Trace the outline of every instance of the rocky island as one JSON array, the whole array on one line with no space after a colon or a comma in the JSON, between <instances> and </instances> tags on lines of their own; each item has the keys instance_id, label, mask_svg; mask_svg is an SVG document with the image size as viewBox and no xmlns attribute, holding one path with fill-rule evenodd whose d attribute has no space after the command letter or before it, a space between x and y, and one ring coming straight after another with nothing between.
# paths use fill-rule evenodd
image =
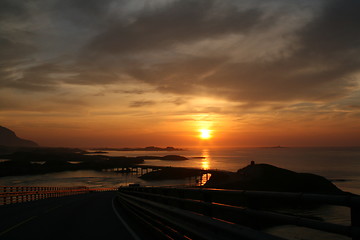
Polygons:
<instances>
[{"instance_id":1,"label":"rocky island","mask_svg":"<svg viewBox=\"0 0 360 240\"><path fill-rule=\"evenodd\" d=\"M344 192L335 186L332 182L321 176L309 173L299 173L267 164L252 164L244 168L240 169L236 172L205 170L185 168L165 168L160 170L147 173L141 176L142 179L150 181L157 180L178 179L199 176L205 173L211 173L211 177L205 184L203 187L210 188L244 190L265 191L288 192L303 192L310 193L333 194L344 194Z\"/></svg>"},{"instance_id":2,"label":"rocky island","mask_svg":"<svg viewBox=\"0 0 360 240\"><path fill-rule=\"evenodd\" d=\"M225 172L214 173L204 187L212 188L233 189L265 191L292 192L323 193L326 194L340 194L344 192L336 187L332 182L321 176L309 173L299 173L267 164L251 164L244 168L240 169L235 173L223 173Z\"/></svg>"},{"instance_id":3,"label":"rocky island","mask_svg":"<svg viewBox=\"0 0 360 240\"><path fill-rule=\"evenodd\" d=\"M93 148L89 150L104 151L182 151L185 149L171 147L171 146L164 148L152 146L148 146L150 147L140 148Z\"/></svg>"},{"instance_id":4,"label":"rocky island","mask_svg":"<svg viewBox=\"0 0 360 240\"><path fill-rule=\"evenodd\" d=\"M183 156L175 155L167 155L162 157L160 156L137 156L140 158L147 160L156 160L173 161L184 161L189 159Z\"/></svg>"}]
</instances>

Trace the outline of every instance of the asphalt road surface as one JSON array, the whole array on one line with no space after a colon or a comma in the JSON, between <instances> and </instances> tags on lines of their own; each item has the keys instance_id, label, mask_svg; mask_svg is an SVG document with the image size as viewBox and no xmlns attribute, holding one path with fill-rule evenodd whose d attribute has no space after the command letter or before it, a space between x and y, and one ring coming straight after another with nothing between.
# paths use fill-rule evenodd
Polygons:
<instances>
[{"instance_id":1,"label":"asphalt road surface","mask_svg":"<svg viewBox=\"0 0 360 240\"><path fill-rule=\"evenodd\" d=\"M115 192L98 192L72 196L45 199L31 202L0 206L0 240L31 239L112 239L135 239L128 227L122 220L121 213L115 210L113 203Z\"/></svg>"}]
</instances>

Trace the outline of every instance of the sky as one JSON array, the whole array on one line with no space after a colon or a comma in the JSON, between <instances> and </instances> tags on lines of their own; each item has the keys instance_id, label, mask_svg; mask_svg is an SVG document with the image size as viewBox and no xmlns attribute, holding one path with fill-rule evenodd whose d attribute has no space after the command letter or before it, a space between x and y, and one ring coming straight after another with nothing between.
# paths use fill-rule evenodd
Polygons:
<instances>
[{"instance_id":1,"label":"sky","mask_svg":"<svg viewBox=\"0 0 360 240\"><path fill-rule=\"evenodd\" d=\"M13 130L21 137L31 139L43 146L91 147L96 146L120 147L143 146L207 146L218 147L281 146L360 146L360 13L360 1L352 0L132 0L0 0L0 124ZM201 130L208 130L212 138L200 139Z\"/></svg>"}]
</instances>

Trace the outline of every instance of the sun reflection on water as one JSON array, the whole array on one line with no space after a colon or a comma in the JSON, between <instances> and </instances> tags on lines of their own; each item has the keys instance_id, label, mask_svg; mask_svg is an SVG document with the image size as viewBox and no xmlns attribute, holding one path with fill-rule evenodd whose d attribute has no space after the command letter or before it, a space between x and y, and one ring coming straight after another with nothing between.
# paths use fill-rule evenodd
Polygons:
<instances>
[{"instance_id":1,"label":"sun reflection on water","mask_svg":"<svg viewBox=\"0 0 360 240\"><path fill-rule=\"evenodd\" d=\"M201 154L202 159L201 166L202 169L206 170L210 169L210 167L211 157L208 149L203 149L202 152L202 156Z\"/></svg>"}]
</instances>

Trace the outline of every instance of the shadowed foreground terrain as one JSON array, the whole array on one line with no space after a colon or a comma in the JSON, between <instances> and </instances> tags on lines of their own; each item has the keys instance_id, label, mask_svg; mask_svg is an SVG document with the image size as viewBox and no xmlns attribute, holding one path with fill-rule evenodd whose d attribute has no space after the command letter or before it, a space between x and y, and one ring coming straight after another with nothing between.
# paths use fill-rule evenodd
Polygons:
<instances>
[{"instance_id":1,"label":"shadowed foreground terrain","mask_svg":"<svg viewBox=\"0 0 360 240\"><path fill-rule=\"evenodd\" d=\"M133 239L118 218L113 207L114 192L100 192L66 197L45 199L31 202L0 206L1 215L0 216L0 239L4 240L21 239L113 239L117 238L124 239Z\"/></svg>"}]
</instances>

